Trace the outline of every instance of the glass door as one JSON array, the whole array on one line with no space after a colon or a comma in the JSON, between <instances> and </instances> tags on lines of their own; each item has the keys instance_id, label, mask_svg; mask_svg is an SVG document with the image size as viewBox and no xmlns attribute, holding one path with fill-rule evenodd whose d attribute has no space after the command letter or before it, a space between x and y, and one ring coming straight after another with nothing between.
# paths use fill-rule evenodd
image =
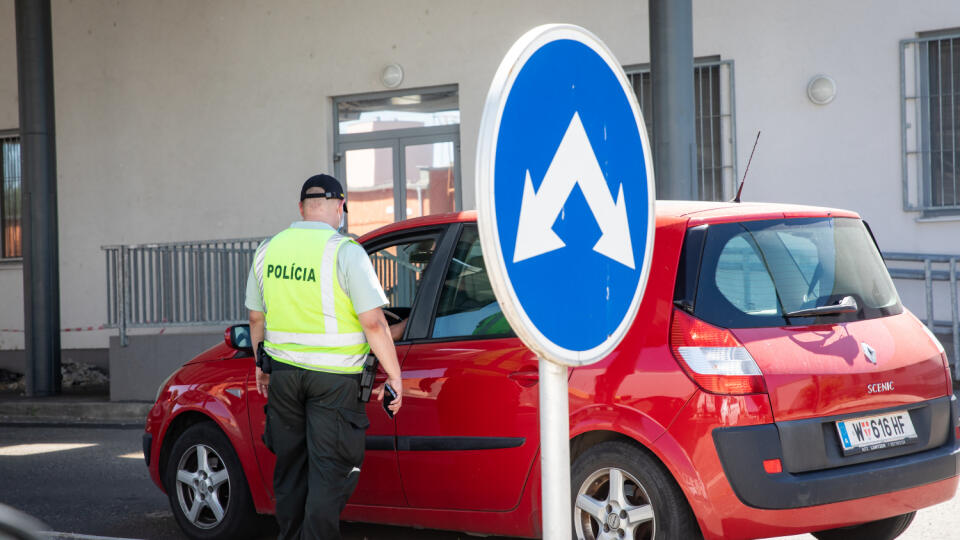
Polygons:
<instances>
[{"instance_id":1,"label":"glass door","mask_svg":"<svg viewBox=\"0 0 960 540\"><path fill-rule=\"evenodd\" d=\"M337 176L344 181L348 201L347 232L359 236L388 224L405 219L455 211L460 208L456 187L459 183L459 166L458 161L459 139L457 135L446 134L426 137L401 137L369 143L342 144L340 158L337 163Z\"/></svg>"},{"instance_id":2,"label":"glass door","mask_svg":"<svg viewBox=\"0 0 960 540\"><path fill-rule=\"evenodd\" d=\"M458 146L457 141L449 139L430 139L400 139L402 161L401 166L403 182L402 186L404 207L403 218L411 218L456 211L457 207L456 201L457 169L456 151Z\"/></svg>"},{"instance_id":3,"label":"glass door","mask_svg":"<svg viewBox=\"0 0 960 540\"><path fill-rule=\"evenodd\" d=\"M397 207L395 194L396 172L399 167L398 160L399 155L397 142L377 147L362 146L343 150L337 177L344 182L348 201L347 232L359 236L397 220L395 213Z\"/></svg>"},{"instance_id":4,"label":"glass door","mask_svg":"<svg viewBox=\"0 0 960 540\"><path fill-rule=\"evenodd\" d=\"M348 200L347 233L361 235L388 224L408 218L462 210L460 179L459 152L460 147L458 93L455 84L436 88L414 89L336 97L333 104L335 121L334 144L335 175L344 182Z\"/></svg>"}]
</instances>

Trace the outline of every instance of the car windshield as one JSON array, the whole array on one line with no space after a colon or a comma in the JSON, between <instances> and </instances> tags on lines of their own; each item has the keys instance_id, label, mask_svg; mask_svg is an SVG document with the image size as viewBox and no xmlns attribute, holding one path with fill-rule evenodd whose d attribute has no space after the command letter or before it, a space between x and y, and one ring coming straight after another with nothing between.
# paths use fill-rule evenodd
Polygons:
<instances>
[{"instance_id":1,"label":"car windshield","mask_svg":"<svg viewBox=\"0 0 960 540\"><path fill-rule=\"evenodd\" d=\"M708 321L728 328L774 326L838 322L875 318L903 312L899 298L874 242L861 220L847 218L807 218L745 222L713 225L708 228L703 246L693 314ZM820 315L796 316L804 311L849 301L848 296L856 302L857 310L831 311Z\"/></svg>"}]
</instances>

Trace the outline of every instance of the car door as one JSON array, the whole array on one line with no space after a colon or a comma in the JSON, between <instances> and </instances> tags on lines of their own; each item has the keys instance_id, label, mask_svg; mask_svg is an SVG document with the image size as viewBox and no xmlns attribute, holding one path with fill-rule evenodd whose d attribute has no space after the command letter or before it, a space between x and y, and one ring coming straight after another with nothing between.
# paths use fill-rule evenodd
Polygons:
<instances>
[{"instance_id":1,"label":"car door","mask_svg":"<svg viewBox=\"0 0 960 540\"><path fill-rule=\"evenodd\" d=\"M405 233L390 235L365 246L388 299L385 311L389 323L396 324L408 318L413 309L420 283L432 259L442 227ZM374 394L366 406L370 425L366 434L366 450L357 487L348 503L355 504L389 506L406 506L401 485L395 447L396 434L395 421L385 413ZM264 406L266 400L255 390L252 374L248 391L253 442L262 473L264 483L269 487L272 497L272 482L275 457L265 446L260 438L265 425ZM396 345L398 360L402 361L409 345L399 341ZM378 387L386 378L381 367L376 379Z\"/></svg>"},{"instance_id":2,"label":"car door","mask_svg":"<svg viewBox=\"0 0 960 540\"><path fill-rule=\"evenodd\" d=\"M434 301L420 305L430 309L426 325L424 332L412 338L403 362L405 389L403 407L396 419L399 468L409 504L421 508L504 511L516 506L539 446L538 425L537 358L513 335L488 282L475 223L455 227L457 240L448 252L437 252L445 263L442 281L436 285Z\"/></svg>"}]
</instances>

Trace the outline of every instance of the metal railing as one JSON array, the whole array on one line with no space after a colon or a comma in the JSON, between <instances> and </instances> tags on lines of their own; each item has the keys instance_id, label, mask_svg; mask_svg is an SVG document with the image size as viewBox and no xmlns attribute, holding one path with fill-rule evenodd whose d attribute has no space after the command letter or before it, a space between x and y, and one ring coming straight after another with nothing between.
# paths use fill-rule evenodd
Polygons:
<instances>
[{"instance_id":1,"label":"metal railing","mask_svg":"<svg viewBox=\"0 0 960 540\"><path fill-rule=\"evenodd\" d=\"M892 279L916 280L924 282L924 322L931 331L943 334L949 333L952 338L952 350L947 351L953 370L954 380L960 380L960 317L958 305L958 276L960 276L960 255L936 254L924 254L897 252L887 252L882 255ZM938 296L933 293L935 282L944 282L949 286L950 320L935 318L934 300ZM895 263L906 263L907 267L901 264Z\"/></svg>"},{"instance_id":2,"label":"metal railing","mask_svg":"<svg viewBox=\"0 0 960 540\"><path fill-rule=\"evenodd\" d=\"M121 345L126 346L127 330L133 328L186 326L214 326L240 323L249 319L244 303L247 278L255 250L263 238L154 244L105 246L108 327L119 329ZM933 332L952 335L952 346L948 352L955 379L960 380L960 324L958 285L960 278L960 255L887 252L883 256L891 276L896 280L922 281L924 285L924 322ZM372 260L394 304L409 296L411 304L416 273L421 267L400 263L397 256L384 250ZM934 285L940 281L949 287L950 319L936 319Z\"/></svg>"},{"instance_id":3,"label":"metal railing","mask_svg":"<svg viewBox=\"0 0 960 540\"><path fill-rule=\"evenodd\" d=\"M384 290L390 306L408 307L412 306L417 284L426 265L412 263L407 260L389 252L389 250L382 250L370 255L371 262Z\"/></svg>"},{"instance_id":4,"label":"metal railing","mask_svg":"<svg viewBox=\"0 0 960 540\"><path fill-rule=\"evenodd\" d=\"M247 322L248 314L245 304L246 285L255 250L263 238L134 245L102 246L106 256L107 312L107 327L119 329L121 346L126 346L128 328L229 325ZM402 262L392 254L382 251L371 258L392 305L411 305L415 284L423 265L417 266Z\"/></svg>"},{"instance_id":5,"label":"metal railing","mask_svg":"<svg viewBox=\"0 0 960 540\"><path fill-rule=\"evenodd\" d=\"M262 238L244 239L156 244L103 246L106 256L107 326L119 329L121 346L126 346L128 328L220 325L233 324L249 320L244 303L247 278L255 250Z\"/></svg>"}]
</instances>

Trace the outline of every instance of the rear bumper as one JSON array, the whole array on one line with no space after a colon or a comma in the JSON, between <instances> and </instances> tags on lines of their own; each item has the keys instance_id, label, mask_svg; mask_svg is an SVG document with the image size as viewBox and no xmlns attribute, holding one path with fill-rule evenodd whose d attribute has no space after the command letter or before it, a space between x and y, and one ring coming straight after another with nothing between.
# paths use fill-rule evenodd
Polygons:
<instances>
[{"instance_id":1,"label":"rear bumper","mask_svg":"<svg viewBox=\"0 0 960 540\"><path fill-rule=\"evenodd\" d=\"M783 459L784 453L781 444L781 434L776 424L719 428L713 431L714 442L725 474L735 494L745 505L760 509L793 509L864 498L929 484L957 476L960 465L960 444L955 435L958 416L957 403L953 398L950 408L949 432L944 443L934 448L911 454L813 471L790 473L786 462L782 473L769 474L764 471L762 461L772 459ZM814 452L815 448L808 446L809 451Z\"/></svg>"}]
</instances>

